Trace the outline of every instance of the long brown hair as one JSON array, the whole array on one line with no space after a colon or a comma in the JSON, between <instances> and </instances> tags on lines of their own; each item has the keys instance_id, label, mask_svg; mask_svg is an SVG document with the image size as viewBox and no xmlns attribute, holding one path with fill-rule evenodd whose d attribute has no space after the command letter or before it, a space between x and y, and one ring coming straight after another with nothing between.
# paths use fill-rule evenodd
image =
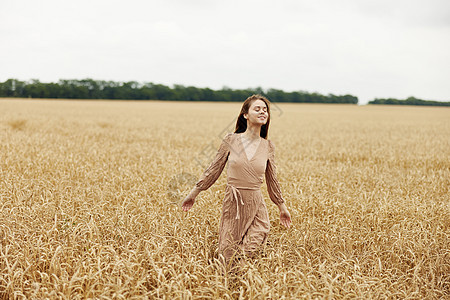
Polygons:
<instances>
[{"instance_id":1,"label":"long brown hair","mask_svg":"<svg viewBox=\"0 0 450 300\"><path fill-rule=\"evenodd\" d=\"M265 124L261 126L260 135L263 138L267 140L270 121L270 101L265 97L259 94L254 94L246 99L243 104L239 115L237 119L235 130L235 133L242 133L246 131L247 127L247 119L244 118L244 114L247 114L252 103L256 100L260 100L264 101L267 107L267 110L268 116L266 124Z\"/></svg>"}]
</instances>

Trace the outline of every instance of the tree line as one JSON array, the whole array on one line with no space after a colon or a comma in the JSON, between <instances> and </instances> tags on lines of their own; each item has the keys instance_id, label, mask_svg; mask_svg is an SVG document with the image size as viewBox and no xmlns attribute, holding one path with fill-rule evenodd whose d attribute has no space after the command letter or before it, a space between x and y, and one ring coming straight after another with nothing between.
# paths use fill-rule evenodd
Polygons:
<instances>
[{"instance_id":1,"label":"tree line","mask_svg":"<svg viewBox=\"0 0 450 300\"><path fill-rule=\"evenodd\" d=\"M38 80L24 81L20 81L16 79L9 79L4 82L0 83L0 97L43 98L78 99L111 99L134 100L176 100L199 101L244 101L249 95L256 94L261 94L267 97L272 101L277 102L320 103L339 103L358 104L358 97L351 95L334 95L332 94L324 95L317 93L310 93L303 91L286 92L278 89L271 89L263 90L262 88L234 89L224 87L219 90L215 90L208 88L199 88L191 86L175 85L171 87L162 84L146 83L142 83L134 81L126 82L105 81L89 79L75 80L60 80L55 83L43 83Z\"/></svg>"},{"instance_id":2,"label":"tree line","mask_svg":"<svg viewBox=\"0 0 450 300\"><path fill-rule=\"evenodd\" d=\"M450 106L450 102L442 102L438 101L424 100L413 97L409 97L406 99L402 100L391 98L381 99L375 98L377 99L368 102L368 104L373 104L392 105L413 105L434 106Z\"/></svg>"}]
</instances>

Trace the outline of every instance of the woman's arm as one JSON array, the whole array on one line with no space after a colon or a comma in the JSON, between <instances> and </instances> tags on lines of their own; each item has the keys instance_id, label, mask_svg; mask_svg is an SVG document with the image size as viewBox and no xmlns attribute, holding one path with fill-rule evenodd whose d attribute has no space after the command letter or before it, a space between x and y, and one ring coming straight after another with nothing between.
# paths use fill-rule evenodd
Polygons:
<instances>
[{"instance_id":1,"label":"woman's arm","mask_svg":"<svg viewBox=\"0 0 450 300\"><path fill-rule=\"evenodd\" d=\"M269 197L278 207L280 212L280 223L286 227L289 228L291 224L291 217L284 200L282 196L281 189L279 182L276 175L275 152L273 143L269 139L269 152L265 174Z\"/></svg>"},{"instance_id":2,"label":"woman's arm","mask_svg":"<svg viewBox=\"0 0 450 300\"><path fill-rule=\"evenodd\" d=\"M216 180L218 179L224 168L228 159L229 152L232 133L230 133L223 139L214 159L208 167L204 172L199 180L191 191L186 197L183 201L181 205L183 210L187 211L192 208L196 198L201 191L206 190L215 183Z\"/></svg>"}]
</instances>

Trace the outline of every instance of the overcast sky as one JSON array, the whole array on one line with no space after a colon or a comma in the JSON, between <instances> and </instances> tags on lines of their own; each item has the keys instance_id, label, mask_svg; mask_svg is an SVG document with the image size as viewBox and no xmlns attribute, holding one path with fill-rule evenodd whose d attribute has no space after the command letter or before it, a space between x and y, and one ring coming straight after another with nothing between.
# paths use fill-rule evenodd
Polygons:
<instances>
[{"instance_id":1,"label":"overcast sky","mask_svg":"<svg viewBox=\"0 0 450 300\"><path fill-rule=\"evenodd\" d=\"M356 95L363 104L375 98L392 97L402 99L411 96L431 100L450 101L450 0L263 0L81 0L74 1L54 0L0 0L0 82L12 77L21 80L37 79L46 82L68 79L92 78L102 80L151 82L169 85L178 84L219 89L225 86L236 88L258 87L282 89L286 91L302 90L312 92Z\"/></svg>"}]
</instances>

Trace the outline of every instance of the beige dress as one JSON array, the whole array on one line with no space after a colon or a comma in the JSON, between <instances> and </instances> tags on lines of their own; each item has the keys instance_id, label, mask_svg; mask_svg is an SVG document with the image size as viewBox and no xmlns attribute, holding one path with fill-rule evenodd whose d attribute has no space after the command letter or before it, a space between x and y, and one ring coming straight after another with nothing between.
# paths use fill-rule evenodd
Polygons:
<instances>
[{"instance_id":1,"label":"beige dress","mask_svg":"<svg viewBox=\"0 0 450 300\"><path fill-rule=\"evenodd\" d=\"M265 175L268 192L271 200L277 205L284 202L276 175L276 167L274 159L274 147L270 140L262 139L253 157L248 160L241 138L240 134L230 133L224 138L214 159L196 184L197 189L206 190L217 180L228 161L227 172L227 185L223 205L219 231L219 251L228 263L233 256L237 252L250 256L257 250L266 243L270 228L270 224L267 209L260 189Z\"/></svg>"}]
</instances>

